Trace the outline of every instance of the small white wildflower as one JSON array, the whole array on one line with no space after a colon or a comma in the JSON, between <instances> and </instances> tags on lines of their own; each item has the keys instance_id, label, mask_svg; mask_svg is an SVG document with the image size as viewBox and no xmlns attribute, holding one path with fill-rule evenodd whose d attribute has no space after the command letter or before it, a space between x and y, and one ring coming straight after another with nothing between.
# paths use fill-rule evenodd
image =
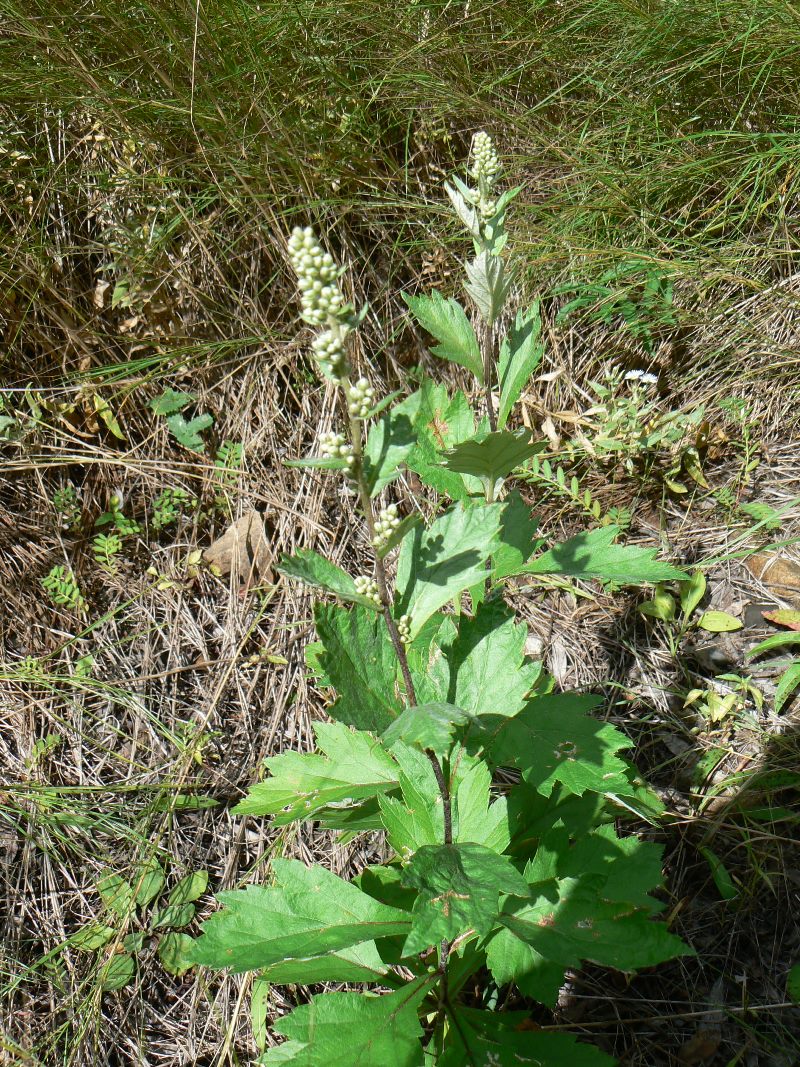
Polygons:
<instances>
[{"instance_id":1,"label":"small white wildflower","mask_svg":"<svg viewBox=\"0 0 800 1067\"><path fill-rule=\"evenodd\" d=\"M338 382L348 374L349 369L344 344L344 340L347 334L347 330L343 329L338 332L327 330L317 336L312 343L312 348L316 359L323 374L327 377Z\"/></svg>"},{"instance_id":2,"label":"small white wildflower","mask_svg":"<svg viewBox=\"0 0 800 1067\"><path fill-rule=\"evenodd\" d=\"M482 179L490 189L500 172L500 162L490 136L484 131L479 131L473 135L471 150L472 166L470 170L471 177L478 181Z\"/></svg>"},{"instance_id":3,"label":"small white wildflower","mask_svg":"<svg viewBox=\"0 0 800 1067\"><path fill-rule=\"evenodd\" d=\"M304 319L312 325L324 325L329 317L337 317L344 306L344 299L338 285L338 270L332 257L321 248L311 227L294 227L288 243L290 257L297 276Z\"/></svg>"},{"instance_id":4,"label":"small white wildflower","mask_svg":"<svg viewBox=\"0 0 800 1067\"><path fill-rule=\"evenodd\" d=\"M348 408L350 415L359 418L366 418L374 403L375 391L367 379L362 377L350 387L348 394Z\"/></svg>"},{"instance_id":5,"label":"small white wildflower","mask_svg":"<svg viewBox=\"0 0 800 1067\"><path fill-rule=\"evenodd\" d=\"M378 549L383 548L389 540L392 534L400 525L402 521L398 514L396 504L390 504L380 512L374 526L375 534L372 541L373 546Z\"/></svg>"},{"instance_id":6,"label":"small white wildflower","mask_svg":"<svg viewBox=\"0 0 800 1067\"><path fill-rule=\"evenodd\" d=\"M367 576L357 576L354 580L356 592L372 601L378 606L381 607L381 599L377 584L375 580Z\"/></svg>"},{"instance_id":7,"label":"small white wildflower","mask_svg":"<svg viewBox=\"0 0 800 1067\"><path fill-rule=\"evenodd\" d=\"M343 459L350 467L354 462L354 457L351 444L345 438L341 433L328 432L320 435L319 440L319 446L322 456Z\"/></svg>"},{"instance_id":8,"label":"small white wildflower","mask_svg":"<svg viewBox=\"0 0 800 1067\"><path fill-rule=\"evenodd\" d=\"M624 381L638 381L646 385L657 384L658 380L657 376L642 369L636 369L625 372Z\"/></svg>"}]
</instances>

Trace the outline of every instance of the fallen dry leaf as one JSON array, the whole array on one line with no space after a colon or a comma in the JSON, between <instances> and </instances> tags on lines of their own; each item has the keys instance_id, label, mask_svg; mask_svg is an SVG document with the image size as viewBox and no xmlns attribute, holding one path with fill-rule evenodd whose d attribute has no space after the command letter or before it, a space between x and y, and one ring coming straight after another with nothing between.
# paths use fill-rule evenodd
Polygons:
<instances>
[{"instance_id":1,"label":"fallen dry leaf","mask_svg":"<svg viewBox=\"0 0 800 1067\"><path fill-rule=\"evenodd\" d=\"M232 574L235 580L247 589L257 580L262 583L272 583L273 577L270 565L273 557L263 519L257 510L253 510L238 518L203 554L203 558L221 576Z\"/></svg>"},{"instance_id":2,"label":"fallen dry leaf","mask_svg":"<svg viewBox=\"0 0 800 1067\"><path fill-rule=\"evenodd\" d=\"M773 623L779 626L783 626L793 631L800 631L800 611L796 610L775 610L773 611L765 611L762 613L764 618Z\"/></svg>"},{"instance_id":3,"label":"fallen dry leaf","mask_svg":"<svg viewBox=\"0 0 800 1067\"><path fill-rule=\"evenodd\" d=\"M788 601L800 607L800 565L792 560L769 553L759 553L748 558L745 562L747 568L755 578L762 582L775 596Z\"/></svg>"},{"instance_id":4,"label":"fallen dry leaf","mask_svg":"<svg viewBox=\"0 0 800 1067\"><path fill-rule=\"evenodd\" d=\"M721 1033L718 1027L713 1029L699 1029L695 1036L683 1045L679 1054L679 1059L682 1064L695 1065L700 1064L708 1060L716 1054L721 1043Z\"/></svg>"}]
</instances>

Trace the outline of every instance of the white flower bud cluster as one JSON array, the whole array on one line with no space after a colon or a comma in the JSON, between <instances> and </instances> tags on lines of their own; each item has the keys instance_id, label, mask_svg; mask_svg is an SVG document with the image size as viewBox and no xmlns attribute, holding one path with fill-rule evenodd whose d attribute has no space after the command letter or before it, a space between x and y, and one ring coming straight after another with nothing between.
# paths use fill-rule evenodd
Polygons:
<instances>
[{"instance_id":1,"label":"white flower bud cluster","mask_svg":"<svg viewBox=\"0 0 800 1067\"><path fill-rule=\"evenodd\" d=\"M319 440L320 451L323 456L344 459L347 463L351 467L354 462L354 457L351 445L342 434L333 432L328 432L320 435Z\"/></svg>"},{"instance_id":2,"label":"white flower bud cluster","mask_svg":"<svg viewBox=\"0 0 800 1067\"><path fill-rule=\"evenodd\" d=\"M492 141L489 135L484 131L479 131L473 135L471 148L472 166L469 174L475 179L479 181L483 178L488 188L493 185L500 172L500 162Z\"/></svg>"},{"instance_id":3,"label":"white flower bud cluster","mask_svg":"<svg viewBox=\"0 0 800 1067\"><path fill-rule=\"evenodd\" d=\"M411 617L407 614L403 614L397 623L398 632L401 642L405 645L410 643Z\"/></svg>"},{"instance_id":4,"label":"white flower bud cluster","mask_svg":"<svg viewBox=\"0 0 800 1067\"><path fill-rule=\"evenodd\" d=\"M377 584L375 580L366 576L357 576L354 581L357 593L371 600L379 607L381 606L381 599Z\"/></svg>"},{"instance_id":5,"label":"white flower bud cluster","mask_svg":"<svg viewBox=\"0 0 800 1067\"><path fill-rule=\"evenodd\" d=\"M391 535L400 525L402 521L398 514L396 504L390 504L381 511L375 523L375 534L372 543L375 548L380 549L387 543Z\"/></svg>"},{"instance_id":6,"label":"white flower bud cluster","mask_svg":"<svg viewBox=\"0 0 800 1067\"><path fill-rule=\"evenodd\" d=\"M289 242L289 253L297 276L304 319L312 325L324 325L328 317L337 317L344 307L344 300L338 285L338 271L333 259L319 244L312 228L294 227Z\"/></svg>"},{"instance_id":7,"label":"white flower bud cluster","mask_svg":"<svg viewBox=\"0 0 800 1067\"><path fill-rule=\"evenodd\" d=\"M367 379L362 377L350 387L348 395L348 408L350 415L359 418L366 418L374 403L375 391Z\"/></svg>"},{"instance_id":8,"label":"white flower bud cluster","mask_svg":"<svg viewBox=\"0 0 800 1067\"><path fill-rule=\"evenodd\" d=\"M347 376L349 369L344 344L344 339L348 330L343 328L338 333L331 330L327 330L317 336L312 343L312 348L316 359L322 371L325 376L337 381Z\"/></svg>"}]
</instances>

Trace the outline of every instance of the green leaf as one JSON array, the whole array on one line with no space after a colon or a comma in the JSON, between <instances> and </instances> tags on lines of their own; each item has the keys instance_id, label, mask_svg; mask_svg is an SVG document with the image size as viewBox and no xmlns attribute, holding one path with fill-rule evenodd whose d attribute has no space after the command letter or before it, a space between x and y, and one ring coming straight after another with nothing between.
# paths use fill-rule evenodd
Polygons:
<instances>
[{"instance_id":1,"label":"green leaf","mask_svg":"<svg viewBox=\"0 0 800 1067\"><path fill-rule=\"evenodd\" d=\"M300 549L291 557L283 555L277 568L280 573L299 580L308 585L322 589L346 601L357 604L374 612L381 610L373 601L357 592L354 579L343 570L313 550Z\"/></svg>"},{"instance_id":2,"label":"green leaf","mask_svg":"<svg viewBox=\"0 0 800 1067\"><path fill-rule=\"evenodd\" d=\"M492 555L493 579L499 579L517 573L528 561L536 550L544 545L542 539L535 536L538 528L538 521L533 515L529 506L525 503L517 490L514 490L504 499L500 532L500 546Z\"/></svg>"},{"instance_id":3,"label":"green leaf","mask_svg":"<svg viewBox=\"0 0 800 1067\"><path fill-rule=\"evenodd\" d=\"M654 559L657 550L612 543L619 532L619 527L610 525L579 534L560 545L554 547L516 573L531 574L564 574L580 578L599 578L627 585L646 582L655 583L677 579L682 580L688 576L670 564Z\"/></svg>"},{"instance_id":4,"label":"green leaf","mask_svg":"<svg viewBox=\"0 0 800 1067\"><path fill-rule=\"evenodd\" d=\"M364 472L370 496L374 499L400 472L401 467L417 442L415 427L422 400L422 393L417 391L385 414L370 429L364 447Z\"/></svg>"},{"instance_id":5,"label":"green leaf","mask_svg":"<svg viewBox=\"0 0 800 1067\"><path fill-rule=\"evenodd\" d=\"M470 475L479 479L486 492L493 496L507 475L545 447L543 442L530 443L528 430L513 432L504 430L486 435L483 439L466 441L445 452L440 465L458 473Z\"/></svg>"},{"instance_id":6,"label":"green leaf","mask_svg":"<svg viewBox=\"0 0 800 1067\"><path fill-rule=\"evenodd\" d=\"M800 632L794 632L775 633L755 646L746 653L747 658L759 655L777 648L783 648L789 646L800 645Z\"/></svg>"},{"instance_id":7,"label":"green leaf","mask_svg":"<svg viewBox=\"0 0 800 1067\"><path fill-rule=\"evenodd\" d=\"M800 662L794 662L782 675L776 687L774 699L774 708L776 713L780 712L789 697L800 684Z\"/></svg>"},{"instance_id":8,"label":"green leaf","mask_svg":"<svg viewBox=\"0 0 800 1067\"><path fill-rule=\"evenodd\" d=\"M597 697L573 694L543 696L531 701L519 715L509 720L486 716L487 725L500 723L500 727L490 749L490 756L495 762L519 767L524 780L544 795L550 795L556 783L561 783L570 792L580 795L586 791L625 793L630 791L627 763L614 754L620 750L632 747L630 741L615 728L592 718L586 713L600 702Z\"/></svg>"},{"instance_id":9,"label":"green leaf","mask_svg":"<svg viewBox=\"0 0 800 1067\"><path fill-rule=\"evenodd\" d=\"M315 605L315 617L317 632L323 648L316 659L326 676L326 682L337 690L339 699L327 710L330 716L340 722L379 734L399 715L402 707L395 693L397 662L384 619L359 607L349 610L331 605Z\"/></svg>"},{"instance_id":10,"label":"green leaf","mask_svg":"<svg viewBox=\"0 0 800 1067\"><path fill-rule=\"evenodd\" d=\"M274 859L271 866L277 883L271 887L249 886L244 890L219 893L219 899L226 907L204 923L193 953L193 961L218 968L229 967L235 972L257 969L295 959L323 955L382 937L408 932L410 922L407 913L384 906L322 867L308 868L297 860Z\"/></svg>"},{"instance_id":11,"label":"green leaf","mask_svg":"<svg viewBox=\"0 0 800 1067\"><path fill-rule=\"evenodd\" d=\"M555 1008L559 992L564 983L566 966L559 962L546 959L530 945L520 939L508 929L501 929L491 939L486 950L487 967L498 985L503 986L513 983L524 994L551 1008Z\"/></svg>"},{"instance_id":12,"label":"green leaf","mask_svg":"<svg viewBox=\"0 0 800 1067\"><path fill-rule=\"evenodd\" d=\"M502 430L505 426L512 408L519 398L531 375L540 363L544 349L541 340L541 320L538 302L526 312L518 309L515 322L508 335L501 345L498 368L500 399L497 420L498 429Z\"/></svg>"},{"instance_id":13,"label":"green leaf","mask_svg":"<svg viewBox=\"0 0 800 1067\"><path fill-rule=\"evenodd\" d=\"M445 190L459 219L475 239L480 238L480 220L475 206L468 200L469 188L462 182L458 178L454 177L455 188L448 183L444 183Z\"/></svg>"},{"instance_id":14,"label":"green leaf","mask_svg":"<svg viewBox=\"0 0 800 1067\"><path fill-rule=\"evenodd\" d=\"M721 633L732 632L741 629L742 625L741 621L728 613L723 611L707 611L702 615L697 624L699 628L712 633Z\"/></svg>"},{"instance_id":15,"label":"green leaf","mask_svg":"<svg viewBox=\"0 0 800 1067\"><path fill-rule=\"evenodd\" d=\"M180 414L176 413L168 417L166 421L170 430L180 444L189 450L201 453L205 450L205 445L199 434L208 429L213 423L213 416L206 413L200 415L188 421Z\"/></svg>"},{"instance_id":16,"label":"green leaf","mask_svg":"<svg viewBox=\"0 0 800 1067\"><path fill-rule=\"evenodd\" d=\"M570 1034L537 1032L525 1027L529 1017L527 1013L517 1013L480 1011L456 1005L453 1009L454 1026L451 1031L452 1037L437 1067L516 1067L527 1064L531 1067L613 1067L617 1062L593 1046L577 1042Z\"/></svg>"},{"instance_id":17,"label":"green leaf","mask_svg":"<svg viewBox=\"0 0 800 1067\"><path fill-rule=\"evenodd\" d=\"M468 281L465 288L475 303L484 321L491 326L496 321L503 309L511 284L512 279L506 274L503 260L487 251L484 251L472 261L465 264Z\"/></svg>"},{"instance_id":18,"label":"green leaf","mask_svg":"<svg viewBox=\"0 0 800 1067\"><path fill-rule=\"evenodd\" d=\"M191 902L181 904L169 904L155 913L152 922L152 929L168 928L179 929L189 925L195 915L195 907Z\"/></svg>"},{"instance_id":19,"label":"green leaf","mask_svg":"<svg viewBox=\"0 0 800 1067\"><path fill-rule=\"evenodd\" d=\"M151 400L148 405L153 414L157 416L167 416L181 411L197 399L195 394L175 390L168 388L162 392L160 396Z\"/></svg>"},{"instance_id":20,"label":"green leaf","mask_svg":"<svg viewBox=\"0 0 800 1067\"><path fill-rule=\"evenodd\" d=\"M527 695L539 677L540 668L526 659L523 651L528 632L524 624L515 624L513 612L501 601L491 600L480 605L474 617L462 616L459 620L457 634L444 638L441 644L442 655L426 664L427 686L421 686L423 692L435 692L438 699L451 701L471 715L513 716L521 710Z\"/></svg>"},{"instance_id":21,"label":"green leaf","mask_svg":"<svg viewBox=\"0 0 800 1067\"><path fill-rule=\"evenodd\" d=\"M435 290L429 296L412 297L404 293L400 294L419 324L440 343L431 349L432 354L465 367L483 384L483 366L477 338L474 330L461 305L453 298L445 299Z\"/></svg>"},{"instance_id":22,"label":"green leaf","mask_svg":"<svg viewBox=\"0 0 800 1067\"><path fill-rule=\"evenodd\" d=\"M401 767L400 782L402 800L388 796L379 797L381 820L386 831L389 844L401 858L407 859L420 847L427 844L438 844L443 840L444 826L442 800L431 765L427 757L418 750L397 742L392 752Z\"/></svg>"},{"instance_id":23,"label":"green leaf","mask_svg":"<svg viewBox=\"0 0 800 1067\"><path fill-rule=\"evenodd\" d=\"M402 874L402 884L417 890L418 895L413 908L413 922L403 950L405 956L410 956L444 940L451 940L472 928L483 937L490 932L497 917L499 896L504 893L526 898L529 894L528 885L508 858L474 842L450 845L425 845L418 849Z\"/></svg>"},{"instance_id":24,"label":"green leaf","mask_svg":"<svg viewBox=\"0 0 800 1067\"><path fill-rule=\"evenodd\" d=\"M100 981L100 986L103 991L115 991L123 988L131 982L135 973L135 962L132 956L125 954L114 954L101 968L99 977Z\"/></svg>"},{"instance_id":25,"label":"green leaf","mask_svg":"<svg viewBox=\"0 0 800 1067\"><path fill-rule=\"evenodd\" d=\"M634 909L628 904L603 900L589 879L564 879L539 886L540 896L532 903L522 903L512 898L507 899L501 921L513 934L533 947L544 959L569 967L576 967L584 960L624 970L653 966L678 955L692 954L691 950L667 930L664 924L652 920L648 911Z\"/></svg>"},{"instance_id":26,"label":"green leaf","mask_svg":"<svg viewBox=\"0 0 800 1067\"><path fill-rule=\"evenodd\" d=\"M279 826L301 819L310 819L328 805L362 801L397 787L400 769L371 734L353 730L342 723L314 723L317 746L321 753L303 754L291 751L265 760L272 777L251 787L248 796L233 809L233 815L274 815L273 825Z\"/></svg>"},{"instance_id":27,"label":"green leaf","mask_svg":"<svg viewBox=\"0 0 800 1067\"><path fill-rule=\"evenodd\" d=\"M696 569L688 580L679 583L679 595L681 608L686 619L690 617L701 601L706 592L707 584L702 571Z\"/></svg>"},{"instance_id":28,"label":"green leaf","mask_svg":"<svg viewBox=\"0 0 800 1067\"><path fill-rule=\"evenodd\" d=\"M800 963L796 963L791 968L787 977L786 991L789 998L796 1003L800 1004Z\"/></svg>"},{"instance_id":29,"label":"green leaf","mask_svg":"<svg viewBox=\"0 0 800 1067\"><path fill-rule=\"evenodd\" d=\"M126 919L132 915L135 909L134 891L129 883L119 875L110 873L101 878L97 884L97 889L106 908L121 918Z\"/></svg>"},{"instance_id":30,"label":"green leaf","mask_svg":"<svg viewBox=\"0 0 800 1067\"><path fill-rule=\"evenodd\" d=\"M723 862L713 850L705 846L700 846L699 850L708 863L716 888L724 900L733 900L739 896L739 892Z\"/></svg>"},{"instance_id":31,"label":"green leaf","mask_svg":"<svg viewBox=\"0 0 800 1067\"><path fill-rule=\"evenodd\" d=\"M69 945L80 951L95 951L107 943L114 935L116 931L113 927L94 923L81 928L69 937Z\"/></svg>"},{"instance_id":32,"label":"green leaf","mask_svg":"<svg viewBox=\"0 0 800 1067\"><path fill-rule=\"evenodd\" d=\"M207 889L209 873L205 870L199 870L186 875L178 881L170 893L168 899L170 905L180 905L193 902L200 898Z\"/></svg>"},{"instance_id":33,"label":"green leaf","mask_svg":"<svg viewBox=\"0 0 800 1067\"><path fill-rule=\"evenodd\" d=\"M472 437L475 432L475 418L469 403L462 391L456 392L451 400L444 386L426 381L420 389L421 401L415 431L418 436L417 443L407 458L407 466L419 475L423 482L455 500L465 499L471 491L480 492L480 484L448 470L440 465L440 452Z\"/></svg>"},{"instance_id":34,"label":"green leaf","mask_svg":"<svg viewBox=\"0 0 800 1067\"><path fill-rule=\"evenodd\" d=\"M660 583L656 588L652 600L643 603L638 607L641 613L664 622L668 622L674 619L676 614L676 606L674 598Z\"/></svg>"},{"instance_id":35,"label":"green leaf","mask_svg":"<svg viewBox=\"0 0 800 1067\"><path fill-rule=\"evenodd\" d=\"M160 939L157 949L157 954L166 972L179 977L183 975L195 965L192 957L192 953L195 943L193 939L184 933L168 932Z\"/></svg>"},{"instance_id":36,"label":"green leaf","mask_svg":"<svg viewBox=\"0 0 800 1067\"><path fill-rule=\"evenodd\" d=\"M352 947L336 950L323 956L299 959L291 959L265 967L261 974L275 984L293 984L308 985L324 982L335 982L380 983L389 970L377 950L374 943L370 941Z\"/></svg>"},{"instance_id":37,"label":"green leaf","mask_svg":"<svg viewBox=\"0 0 800 1067\"><path fill-rule=\"evenodd\" d=\"M353 992L337 992L317 995L274 1024L274 1031L290 1039L286 1044L269 1050L262 1062L269 1067L279 1064L289 1064L293 1067L417 1067L423 1067L422 1028L418 1020L417 1009L431 980L423 978L393 993L377 996Z\"/></svg>"},{"instance_id":38,"label":"green leaf","mask_svg":"<svg viewBox=\"0 0 800 1067\"><path fill-rule=\"evenodd\" d=\"M456 788L453 806L453 836L456 843L470 842L485 846L495 852L502 853L507 849L509 842L509 832L507 802L503 795L491 801L491 773L486 763L480 759L471 760L465 753L460 753L461 768L467 768Z\"/></svg>"},{"instance_id":39,"label":"green leaf","mask_svg":"<svg viewBox=\"0 0 800 1067\"><path fill-rule=\"evenodd\" d=\"M126 935L122 942L123 950L127 953L134 955L141 951L145 943L146 935L144 931L136 931Z\"/></svg>"},{"instance_id":40,"label":"green leaf","mask_svg":"<svg viewBox=\"0 0 800 1067\"><path fill-rule=\"evenodd\" d=\"M396 583L399 597L398 612L411 615L411 634L412 640L433 613L462 592L485 577L485 562L497 546L501 511L500 505L471 508L456 505L435 520L427 530L416 529L403 543L398 562Z\"/></svg>"},{"instance_id":41,"label":"green leaf","mask_svg":"<svg viewBox=\"0 0 800 1067\"><path fill-rule=\"evenodd\" d=\"M416 745L424 750L429 749L440 754L447 752L451 746L456 727L464 724L473 718L469 713L451 703L437 702L406 708L382 735L382 743L390 748L396 741L401 741L407 745Z\"/></svg>"},{"instance_id":42,"label":"green leaf","mask_svg":"<svg viewBox=\"0 0 800 1067\"><path fill-rule=\"evenodd\" d=\"M154 862L145 869L145 871L134 880L136 887L135 899L137 904L143 908L158 896L164 886L165 878L164 872L158 864Z\"/></svg>"},{"instance_id":43,"label":"green leaf","mask_svg":"<svg viewBox=\"0 0 800 1067\"><path fill-rule=\"evenodd\" d=\"M270 981L262 975L253 978L251 989L251 997L250 1018L254 1041L259 1052L263 1052L266 1046L269 1024L269 995L271 987Z\"/></svg>"}]
</instances>

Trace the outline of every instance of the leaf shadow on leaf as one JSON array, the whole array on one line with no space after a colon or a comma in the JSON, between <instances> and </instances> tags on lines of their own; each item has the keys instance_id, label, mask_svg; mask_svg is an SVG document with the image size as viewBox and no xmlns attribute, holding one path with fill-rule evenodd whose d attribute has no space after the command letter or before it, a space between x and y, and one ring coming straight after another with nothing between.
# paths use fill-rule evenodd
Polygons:
<instances>
[{"instance_id":1,"label":"leaf shadow on leaf","mask_svg":"<svg viewBox=\"0 0 800 1067\"><path fill-rule=\"evenodd\" d=\"M369 435L369 443L379 439L379 449L375 455L364 453L364 471L371 494L383 473L387 463L390 449L403 450L409 449L416 443L417 439L411 419L407 415L395 413L385 415ZM382 434L375 435L379 427L383 427Z\"/></svg>"}]
</instances>

